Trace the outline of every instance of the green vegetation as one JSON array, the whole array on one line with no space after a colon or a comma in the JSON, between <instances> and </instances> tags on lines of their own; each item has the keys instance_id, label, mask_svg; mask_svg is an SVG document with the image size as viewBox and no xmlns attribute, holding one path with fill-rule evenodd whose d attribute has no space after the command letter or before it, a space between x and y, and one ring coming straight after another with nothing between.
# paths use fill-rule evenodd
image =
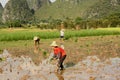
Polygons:
<instances>
[{"instance_id":1,"label":"green vegetation","mask_svg":"<svg viewBox=\"0 0 120 80\"><path fill-rule=\"evenodd\" d=\"M0 40L1 41L11 41L26 40L32 40L34 36L38 36L42 39L48 39L59 38L59 31L57 30L47 30L31 29L10 29L12 30L8 29L10 30L5 29L1 29L0 32L0 37L1 35ZM66 40L72 37L78 37L93 36L99 36L103 35L101 36L108 35L119 35L120 33L120 28L105 28L103 29L98 29L82 30L66 30L65 33L65 38Z\"/></svg>"},{"instance_id":2,"label":"green vegetation","mask_svg":"<svg viewBox=\"0 0 120 80\"><path fill-rule=\"evenodd\" d=\"M88 10L86 10L86 12L84 14L85 17L90 19L90 18L94 19L92 18L97 18L97 19L106 17L107 16L111 14L118 13L120 12L120 1L118 0L114 1L116 0L101 0L101 1L95 4L88 8Z\"/></svg>"},{"instance_id":3,"label":"green vegetation","mask_svg":"<svg viewBox=\"0 0 120 80\"><path fill-rule=\"evenodd\" d=\"M17 20L21 22L26 22L30 20L31 18L29 17L32 17L32 14L30 10L26 0L20 0L19 2L15 0L10 0L6 5L3 12L3 17L2 15L3 19L3 22L15 22Z\"/></svg>"},{"instance_id":4,"label":"green vegetation","mask_svg":"<svg viewBox=\"0 0 120 80\"><path fill-rule=\"evenodd\" d=\"M64 24L64 28L69 29L87 29L112 27L120 27L120 15L120 1L118 0L56 0L56 2L52 3L51 3L47 0L23 0L19 1L19 3L15 0L10 0L6 5L4 9L2 17L3 19L2 21L7 23L0 23L0 28L4 28L4 24L7 27L17 27L28 28L32 28L49 29L60 29L62 23ZM17 5L14 5L15 4Z\"/></svg>"},{"instance_id":5,"label":"green vegetation","mask_svg":"<svg viewBox=\"0 0 120 80\"><path fill-rule=\"evenodd\" d=\"M108 30L107 28L103 29L97 29L83 30L79 30L75 31L77 30L70 31L66 31L66 33L65 38L78 37L92 36L98 36L111 35L119 35L120 33L120 29L118 28L114 29L116 28L112 29L112 28Z\"/></svg>"},{"instance_id":6,"label":"green vegetation","mask_svg":"<svg viewBox=\"0 0 120 80\"><path fill-rule=\"evenodd\" d=\"M0 34L1 38L0 36L0 41L11 41L16 40L14 41L21 40L32 40L34 36L38 36L43 39L55 38L59 36L59 32L58 31L44 30L30 29L16 29L18 30L14 29L16 30L12 29L14 30L10 29L8 30L4 29L2 29L0 30Z\"/></svg>"},{"instance_id":7,"label":"green vegetation","mask_svg":"<svg viewBox=\"0 0 120 80\"><path fill-rule=\"evenodd\" d=\"M74 19L77 17L80 17L88 19L89 18L99 18L103 17L102 18L112 13L120 12L120 1L118 0L67 0L69 1L61 0L57 0L56 2L49 4L45 4L40 7L40 9L35 12L35 15L34 15L37 20L52 18L55 19L60 19L64 20L64 18L68 17Z\"/></svg>"},{"instance_id":8,"label":"green vegetation","mask_svg":"<svg viewBox=\"0 0 120 80\"><path fill-rule=\"evenodd\" d=\"M56 19L63 19L67 17L69 17L75 19L76 17L80 17L84 14L82 13L91 6L98 2L100 0L76 0L78 1L74 0L69 1L71 0L68 1L62 0L55 0L57 1L51 4L49 4L43 5L37 12L36 10L35 17L37 20L43 19L47 19L51 17L51 18Z\"/></svg>"},{"instance_id":9,"label":"green vegetation","mask_svg":"<svg viewBox=\"0 0 120 80\"><path fill-rule=\"evenodd\" d=\"M101 19L95 19L85 20L80 17L78 17L75 19L70 18L68 17L63 20L63 21L60 19L54 19L50 18L46 20L39 20L41 21L37 20L32 22L33 21L28 21L29 23L23 21L19 21L19 20L7 22L6 25L7 27L16 28L14 27L28 28L32 28L47 29L60 29L62 23L63 25L63 27L67 29L91 29L95 28L93 29L100 28L115 27L120 27L120 13L113 13L115 14L111 14ZM2 25L1 28L3 28Z\"/></svg>"},{"instance_id":10,"label":"green vegetation","mask_svg":"<svg viewBox=\"0 0 120 80\"><path fill-rule=\"evenodd\" d=\"M1 25L2 16L3 8L0 2L0 23Z\"/></svg>"},{"instance_id":11,"label":"green vegetation","mask_svg":"<svg viewBox=\"0 0 120 80\"><path fill-rule=\"evenodd\" d=\"M34 11L40 8L41 4L41 0L26 0L31 11L33 11L34 14Z\"/></svg>"}]
</instances>

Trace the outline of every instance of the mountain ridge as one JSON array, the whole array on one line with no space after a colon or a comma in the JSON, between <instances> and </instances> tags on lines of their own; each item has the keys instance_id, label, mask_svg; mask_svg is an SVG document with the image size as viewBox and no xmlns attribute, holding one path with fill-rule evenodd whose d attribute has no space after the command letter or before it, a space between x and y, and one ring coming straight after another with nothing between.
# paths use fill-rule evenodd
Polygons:
<instances>
[{"instance_id":1,"label":"mountain ridge","mask_svg":"<svg viewBox=\"0 0 120 80\"><path fill-rule=\"evenodd\" d=\"M66 18L77 19L75 18L80 17L84 19L91 19L98 18L96 19L102 18L106 16L115 12L115 13L120 12L120 0L89 0L57 0L53 3L52 3L48 0L20 0L19 2L15 0L10 0L6 5L4 9L2 17L4 22L14 20L20 20L35 19L39 21L39 20L46 19L60 19L62 20Z\"/></svg>"},{"instance_id":2,"label":"mountain ridge","mask_svg":"<svg viewBox=\"0 0 120 80\"><path fill-rule=\"evenodd\" d=\"M108 15L120 12L120 0L104 0L106 1L102 0L101 1L100 3L97 3L89 8L84 14L84 17L89 18L102 18L107 16ZM89 13L89 14L88 15L88 13Z\"/></svg>"},{"instance_id":3,"label":"mountain ridge","mask_svg":"<svg viewBox=\"0 0 120 80\"><path fill-rule=\"evenodd\" d=\"M78 17L83 15L83 13L86 9L94 4L100 0L93 0L93 2L90 1L92 0L78 0L72 1L74 0L67 0L69 1L65 0L57 0L57 1L53 3L48 5L43 5L37 12L36 10L35 17L40 19L41 18L46 18L46 19L50 17L57 18L62 18L69 17L74 18L78 16ZM91 4L87 4L90 3L91 2Z\"/></svg>"},{"instance_id":4,"label":"mountain ridge","mask_svg":"<svg viewBox=\"0 0 120 80\"><path fill-rule=\"evenodd\" d=\"M8 1L8 2L5 7L2 15L3 22L16 21L16 20L25 21L32 16L32 14L30 10L26 0L21 0L18 2L15 0L12 0ZM15 4L16 4L16 5L15 6Z\"/></svg>"}]
</instances>

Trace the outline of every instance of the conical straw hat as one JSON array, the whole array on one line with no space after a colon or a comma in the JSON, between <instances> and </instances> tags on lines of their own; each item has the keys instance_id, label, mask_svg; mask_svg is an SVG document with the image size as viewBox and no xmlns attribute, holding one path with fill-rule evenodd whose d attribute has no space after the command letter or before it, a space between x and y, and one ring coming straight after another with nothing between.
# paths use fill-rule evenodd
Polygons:
<instances>
[{"instance_id":1,"label":"conical straw hat","mask_svg":"<svg viewBox=\"0 0 120 80\"><path fill-rule=\"evenodd\" d=\"M55 42L54 40L50 46L54 46L52 47L59 46L56 44L56 40Z\"/></svg>"},{"instance_id":2,"label":"conical straw hat","mask_svg":"<svg viewBox=\"0 0 120 80\"><path fill-rule=\"evenodd\" d=\"M38 40L40 38L37 36L35 36L33 40Z\"/></svg>"}]
</instances>

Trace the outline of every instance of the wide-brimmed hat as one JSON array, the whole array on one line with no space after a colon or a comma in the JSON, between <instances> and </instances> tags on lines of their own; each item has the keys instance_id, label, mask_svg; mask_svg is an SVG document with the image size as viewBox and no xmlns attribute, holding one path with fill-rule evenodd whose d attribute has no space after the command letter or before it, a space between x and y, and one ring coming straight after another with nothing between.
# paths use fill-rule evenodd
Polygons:
<instances>
[{"instance_id":1,"label":"wide-brimmed hat","mask_svg":"<svg viewBox=\"0 0 120 80\"><path fill-rule=\"evenodd\" d=\"M33 40L38 40L40 38L38 36L34 36Z\"/></svg>"},{"instance_id":2,"label":"wide-brimmed hat","mask_svg":"<svg viewBox=\"0 0 120 80\"><path fill-rule=\"evenodd\" d=\"M53 41L51 45L49 46L54 46L52 47L58 46L56 42L57 41Z\"/></svg>"}]
</instances>

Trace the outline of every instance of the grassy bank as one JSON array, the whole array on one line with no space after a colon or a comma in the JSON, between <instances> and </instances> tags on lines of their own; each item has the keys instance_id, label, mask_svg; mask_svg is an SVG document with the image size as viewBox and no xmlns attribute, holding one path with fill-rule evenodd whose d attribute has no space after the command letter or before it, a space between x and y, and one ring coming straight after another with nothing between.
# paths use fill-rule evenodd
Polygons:
<instances>
[{"instance_id":1,"label":"grassy bank","mask_svg":"<svg viewBox=\"0 0 120 80\"><path fill-rule=\"evenodd\" d=\"M59 31L57 30L48 30L32 29L0 29L0 41L11 41L26 40L32 40L35 35L36 37L36 35L40 37L42 39L50 39L59 38ZM79 37L94 36L99 36L103 35L101 36L108 35L120 35L120 28L106 28L102 29L98 29L84 30L66 30L65 33L65 39L68 39L72 37Z\"/></svg>"}]
</instances>

